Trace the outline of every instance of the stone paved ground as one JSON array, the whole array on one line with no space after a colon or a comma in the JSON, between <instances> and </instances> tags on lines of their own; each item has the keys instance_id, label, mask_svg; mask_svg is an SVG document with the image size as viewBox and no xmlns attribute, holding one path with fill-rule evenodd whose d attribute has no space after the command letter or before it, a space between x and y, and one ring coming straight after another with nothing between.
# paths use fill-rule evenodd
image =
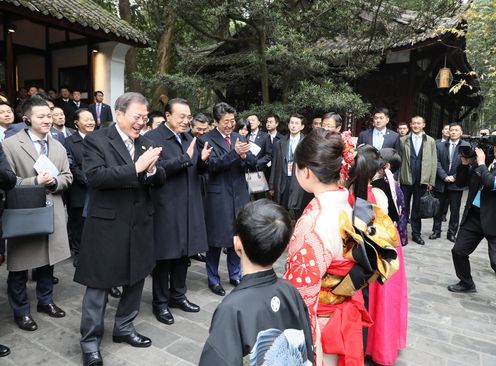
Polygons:
<instances>
[{"instance_id":1,"label":"stone paved ground","mask_svg":"<svg viewBox=\"0 0 496 366\"><path fill-rule=\"evenodd\" d=\"M397 365L445 366L475 365L496 366L496 277L489 265L486 241L482 243L473 256L472 263L473 275L478 287L478 294L450 294L445 287L455 281L450 251L452 244L445 239L444 234L442 239L426 243L424 248L412 242L405 248L406 266L409 290L409 323L407 348L401 352ZM213 312L221 298L211 293L206 286L206 277L203 266L194 261L188 276L189 299L202 307L202 312L195 314L189 314L173 309L176 323L169 327L156 321L151 310L151 280L147 279L143 296L141 312L135 323L138 331L152 338L153 346L147 349L136 349L126 345L111 343L112 319L116 309L116 299L110 299L106 316L106 332L101 348L106 366L129 365L171 365L184 366L197 364L203 344L208 334L209 323ZM62 280L55 288L55 302L67 311L67 317L60 319L53 319L35 312L34 282L29 282L29 295L33 309L33 315L39 326L36 332L20 331L13 322L6 296L6 271L3 265L0 269L0 343L10 346L12 351L10 356L0 359L0 365L45 365L56 366L82 364L78 341L80 316L83 287L72 281L73 269L69 261L56 266L55 274ZM426 220L424 226L424 237L428 236L431 222ZM284 265L282 259L276 267L280 274ZM223 265L223 279L228 278ZM231 290L231 286L227 283L226 290Z\"/></svg>"}]
</instances>

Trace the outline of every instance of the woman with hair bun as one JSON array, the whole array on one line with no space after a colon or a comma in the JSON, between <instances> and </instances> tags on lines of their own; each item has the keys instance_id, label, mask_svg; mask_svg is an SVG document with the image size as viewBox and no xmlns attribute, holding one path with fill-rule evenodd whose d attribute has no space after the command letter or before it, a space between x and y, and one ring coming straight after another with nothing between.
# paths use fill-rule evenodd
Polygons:
<instances>
[{"instance_id":1,"label":"woman with hair bun","mask_svg":"<svg viewBox=\"0 0 496 366\"><path fill-rule=\"evenodd\" d=\"M364 307L360 290L353 296L329 299L322 292L324 285L323 279L329 273L346 275L354 262L343 255L343 242L340 229L343 218L350 219L352 211L348 202L349 194L347 189L339 186L340 174L342 166L344 144L340 134L315 128L296 148L294 159L296 166L296 178L303 189L315 196L307 206L296 224L294 234L289 245L287 271L284 276L299 290L308 308L318 366L343 364L363 365L364 359L362 337L362 327L371 323Z\"/></svg>"}]
</instances>

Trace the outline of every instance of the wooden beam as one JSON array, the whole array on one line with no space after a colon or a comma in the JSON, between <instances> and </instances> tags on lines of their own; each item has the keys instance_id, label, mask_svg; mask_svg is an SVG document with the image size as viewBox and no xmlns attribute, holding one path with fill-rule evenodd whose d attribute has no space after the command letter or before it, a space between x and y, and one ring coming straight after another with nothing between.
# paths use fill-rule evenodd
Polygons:
<instances>
[{"instance_id":1,"label":"wooden beam","mask_svg":"<svg viewBox=\"0 0 496 366\"><path fill-rule=\"evenodd\" d=\"M47 45L47 50L52 51L61 49L65 49L83 46L89 45L90 41L87 37L73 40L58 42L52 43ZM97 40L100 41L104 41L102 40Z\"/></svg>"},{"instance_id":2,"label":"wooden beam","mask_svg":"<svg viewBox=\"0 0 496 366\"><path fill-rule=\"evenodd\" d=\"M90 27L85 27L77 23L71 23L70 21L63 19L58 19L50 15L45 15L42 13L34 12L22 6L18 6L0 1L0 12L17 15L38 24L49 25L54 28L72 32L83 35L100 39L104 39L110 41L114 41L130 45L136 47L146 47L148 46L139 42L121 37L111 33L107 33L102 30L96 30Z\"/></svg>"}]
</instances>

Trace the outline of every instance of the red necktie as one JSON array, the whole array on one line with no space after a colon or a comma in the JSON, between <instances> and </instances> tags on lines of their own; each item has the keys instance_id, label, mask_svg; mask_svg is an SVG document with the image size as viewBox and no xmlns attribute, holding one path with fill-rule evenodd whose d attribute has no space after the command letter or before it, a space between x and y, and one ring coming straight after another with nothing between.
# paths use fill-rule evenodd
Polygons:
<instances>
[{"instance_id":1,"label":"red necktie","mask_svg":"<svg viewBox=\"0 0 496 366\"><path fill-rule=\"evenodd\" d=\"M227 136L226 135L225 140L227 144L229 149L231 149L231 143L230 138L231 137Z\"/></svg>"}]
</instances>

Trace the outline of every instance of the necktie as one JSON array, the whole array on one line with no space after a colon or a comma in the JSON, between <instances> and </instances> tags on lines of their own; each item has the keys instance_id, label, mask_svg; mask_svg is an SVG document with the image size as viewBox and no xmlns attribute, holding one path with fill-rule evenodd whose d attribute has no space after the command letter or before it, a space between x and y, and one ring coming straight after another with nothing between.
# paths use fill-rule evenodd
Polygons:
<instances>
[{"instance_id":1,"label":"necktie","mask_svg":"<svg viewBox=\"0 0 496 366\"><path fill-rule=\"evenodd\" d=\"M126 149L127 148L132 159L134 160L134 156L135 152L134 143L133 139L129 138L125 140Z\"/></svg>"},{"instance_id":2,"label":"necktie","mask_svg":"<svg viewBox=\"0 0 496 366\"><path fill-rule=\"evenodd\" d=\"M451 171L452 164L454 156L455 148L456 148L456 144L454 143L450 143L449 152L449 171Z\"/></svg>"},{"instance_id":3,"label":"necktie","mask_svg":"<svg viewBox=\"0 0 496 366\"><path fill-rule=\"evenodd\" d=\"M253 142L255 141L256 135L255 133L251 133L250 136L250 141Z\"/></svg>"},{"instance_id":4,"label":"necktie","mask_svg":"<svg viewBox=\"0 0 496 366\"><path fill-rule=\"evenodd\" d=\"M46 156L47 154L46 141L44 140L37 140L36 142L40 144L40 155L44 155Z\"/></svg>"},{"instance_id":5,"label":"necktie","mask_svg":"<svg viewBox=\"0 0 496 366\"><path fill-rule=\"evenodd\" d=\"M293 161L294 147L295 144L293 139L290 139L289 150L288 159L289 161Z\"/></svg>"},{"instance_id":6,"label":"necktie","mask_svg":"<svg viewBox=\"0 0 496 366\"><path fill-rule=\"evenodd\" d=\"M231 147L231 141L229 136L227 136L224 138L227 144L229 149L231 149L232 145Z\"/></svg>"},{"instance_id":7,"label":"necktie","mask_svg":"<svg viewBox=\"0 0 496 366\"><path fill-rule=\"evenodd\" d=\"M380 132L376 132L376 137L374 147L378 150L382 149L383 142L384 138L384 135Z\"/></svg>"},{"instance_id":8,"label":"necktie","mask_svg":"<svg viewBox=\"0 0 496 366\"><path fill-rule=\"evenodd\" d=\"M181 137L179 133L178 133L174 136L176 136L176 139L179 143L180 144L182 145L182 142Z\"/></svg>"},{"instance_id":9,"label":"necktie","mask_svg":"<svg viewBox=\"0 0 496 366\"><path fill-rule=\"evenodd\" d=\"M101 104L97 104L96 109L97 120L100 120L101 110Z\"/></svg>"},{"instance_id":10,"label":"necktie","mask_svg":"<svg viewBox=\"0 0 496 366\"><path fill-rule=\"evenodd\" d=\"M79 110L80 105L79 101L78 103L77 101L76 105Z\"/></svg>"}]
</instances>

